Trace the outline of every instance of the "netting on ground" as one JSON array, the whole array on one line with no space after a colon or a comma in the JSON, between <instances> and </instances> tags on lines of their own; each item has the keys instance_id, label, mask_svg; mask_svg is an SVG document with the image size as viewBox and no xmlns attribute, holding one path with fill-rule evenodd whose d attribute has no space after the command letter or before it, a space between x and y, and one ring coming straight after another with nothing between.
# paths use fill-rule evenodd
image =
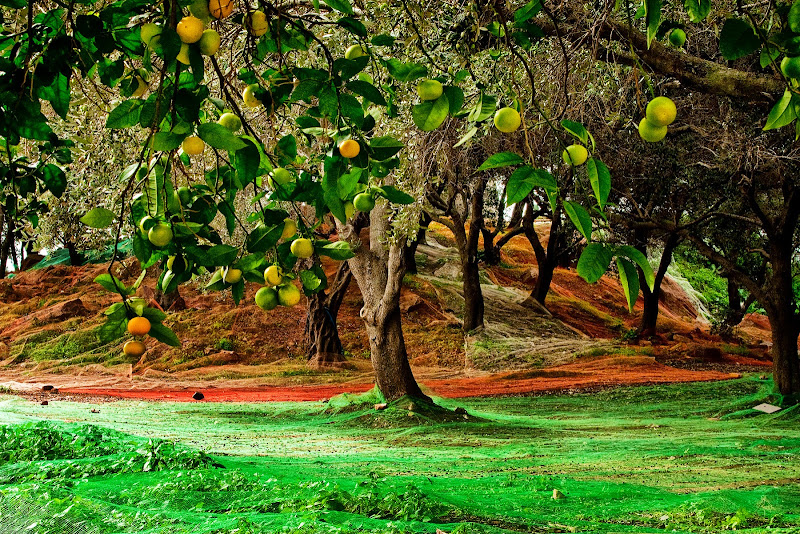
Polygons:
<instances>
[{"instance_id":1,"label":"netting on ground","mask_svg":"<svg viewBox=\"0 0 800 534\"><path fill-rule=\"evenodd\" d=\"M19 399L3 400L0 422L14 422L0 428L0 534L191 533L205 534L286 532L487 533L516 532L745 532L800 533L800 410L790 409L770 415L743 411L743 403L757 403L769 393L770 383L753 378L727 382L616 389L590 395L438 401L447 408L464 407L475 417L468 422L435 422L404 401L377 412L371 404L381 400L374 392L316 403L233 404L117 402L95 406L63 402L44 407Z\"/></svg>"}]
</instances>

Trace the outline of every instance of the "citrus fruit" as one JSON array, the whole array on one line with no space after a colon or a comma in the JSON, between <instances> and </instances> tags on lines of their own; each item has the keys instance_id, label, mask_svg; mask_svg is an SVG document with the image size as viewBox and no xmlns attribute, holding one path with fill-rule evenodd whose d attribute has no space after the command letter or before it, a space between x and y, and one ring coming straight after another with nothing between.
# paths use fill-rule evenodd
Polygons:
<instances>
[{"instance_id":1,"label":"citrus fruit","mask_svg":"<svg viewBox=\"0 0 800 534\"><path fill-rule=\"evenodd\" d=\"M669 37L669 41L673 46L678 47L682 47L686 40L686 36L685 31L679 28L675 28L670 32Z\"/></svg>"},{"instance_id":2,"label":"citrus fruit","mask_svg":"<svg viewBox=\"0 0 800 534\"><path fill-rule=\"evenodd\" d=\"M434 100L438 99L443 94L443 86L438 80L427 79L418 84L417 89L418 94L423 101Z\"/></svg>"},{"instance_id":3,"label":"citrus fruit","mask_svg":"<svg viewBox=\"0 0 800 534\"><path fill-rule=\"evenodd\" d=\"M282 239L286 239L292 237L297 234L297 225L293 219L288 218L284 220L284 225L283 230L281 236Z\"/></svg>"},{"instance_id":4,"label":"citrus fruit","mask_svg":"<svg viewBox=\"0 0 800 534\"><path fill-rule=\"evenodd\" d=\"M255 296L255 302L260 308L266 311L274 309L278 304L278 293L273 288L267 287L262 287L257 292Z\"/></svg>"},{"instance_id":5,"label":"citrus fruit","mask_svg":"<svg viewBox=\"0 0 800 534\"><path fill-rule=\"evenodd\" d=\"M151 329L151 323L147 318L143 317L134 317L128 321L127 329L130 334L136 336L143 336L148 334Z\"/></svg>"},{"instance_id":6,"label":"citrus fruit","mask_svg":"<svg viewBox=\"0 0 800 534\"><path fill-rule=\"evenodd\" d=\"M205 22L207 22L210 16L209 9L209 4L207 0L194 0L189 6L189 10L191 14Z\"/></svg>"},{"instance_id":7,"label":"citrus fruit","mask_svg":"<svg viewBox=\"0 0 800 534\"><path fill-rule=\"evenodd\" d=\"M233 0L210 0L208 5L209 13L215 18L219 19L227 17L233 12L234 3Z\"/></svg>"},{"instance_id":8,"label":"citrus fruit","mask_svg":"<svg viewBox=\"0 0 800 534\"><path fill-rule=\"evenodd\" d=\"M291 307L295 305L301 300L301 292L294 284L290 283L289 284L282 286L278 289L278 301L282 306Z\"/></svg>"},{"instance_id":9,"label":"citrus fruit","mask_svg":"<svg viewBox=\"0 0 800 534\"><path fill-rule=\"evenodd\" d=\"M371 211L375 207L375 201L373 196L367 193L360 193L354 198L353 205L356 210L363 212L367 212Z\"/></svg>"},{"instance_id":10,"label":"citrus fruit","mask_svg":"<svg viewBox=\"0 0 800 534\"><path fill-rule=\"evenodd\" d=\"M352 45L346 49L344 57L349 60L355 59L363 56L367 55L366 50L360 45Z\"/></svg>"},{"instance_id":11,"label":"citrus fruit","mask_svg":"<svg viewBox=\"0 0 800 534\"><path fill-rule=\"evenodd\" d=\"M204 30L204 25L203 21L196 17L191 15L182 18L177 24L176 31L181 39L182 42L189 44L198 42L201 38Z\"/></svg>"},{"instance_id":12,"label":"citrus fruit","mask_svg":"<svg viewBox=\"0 0 800 534\"><path fill-rule=\"evenodd\" d=\"M297 257L302 259L312 257L314 250L313 244L310 239L304 238L298 238L291 243L290 250L293 255Z\"/></svg>"},{"instance_id":13,"label":"citrus fruit","mask_svg":"<svg viewBox=\"0 0 800 534\"><path fill-rule=\"evenodd\" d=\"M194 136L190 136L185 138L181 145L184 153L191 156L200 154L204 151L205 145L204 141L200 137Z\"/></svg>"},{"instance_id":14,"label":"citrus fruit","mask_svg":"<svg viewBox=\"0 0 800 534\"><path fill-rule=\"evenodd\" d=\"M259 89L259 85L257 84L250 85L243 91L242 96L244 102L246 106L252 108L257 107L262 105L262 102L255 96L255 91Z\"/></svg>"},{"instance_id":15,"label":"citrus fruit","mask_svg":"<svg viewBox=\"0 0 800 534\"><path fill-rule=\"evenodd\" d=\"M230 113L225 113L219 118L218 123L226 128L233 133L237 132L242 128L242 124L241 120L236 114Z\"/></svg>"},{"instance_id":16,"label":"citrus fruit","mask_svg":"<svg viewBox=\"0 0 800 534\"><path fill-rule=\"evenodd\" d=\"M666 136L667 130L667 126L660 126L652 124L647 118L643 118L639 123L638 130L641 137L644 141L651 142L657 142L661 140Z\"/></svg>"},{"instance_id":17,"label":"citrus fruit","mask_svg":"<svg viewBox=\"0 0 800 534\"><path fill-rule=\"evenodd\" d=\"M565 164L576 166L582 165L588 159L588 152L586 148L579 144L572 144L565 149L562 153L562 158Z\"/></svg>"},{"instance_id":18,"label":"citrus fruit","mask_svg":"<svg viewBox=\"0 0 800 534\"><path fill-rule=\"evenodd\" d=\"M265 34L269 30L269 25L265 13L261 11L255 11L246 16L246 25L249 32L254 36L259 37Z\"/></svg>"},{"instance_id":19,"label":"citrus fruit","mask_svg":"<svg viewBox=\"0 0 800 534\"><path fill-rule=\"evenodd\" d=\"M294 177L291 172L284 168L278 167L273 170L272 177L273 181L281 185L284 185L292 181L293 181Z\"/></svg>"},{"instance_id":20,"label":"citrus fruit","mask_svg":"<svg viewBox=\"0 0 800 534\"><path fill-rule=\"evenodd\" d=\"M223 270L223 278L226 283L231 284L235 284L239 282L242 278L242 272L240 269L232 268L227 268Z\"/></svg>"},{"instance_id":21,"label":"citrus fruit","mask_svg":"<svg viewBox=\"0 0 800 534\"><path fill-rule=\"evenodd\" d=\"M187 267L185 259L181 256L169 256L166 263L167 269L177 273L183 273Z\"/></svg>"},{"instance_id":22,"label":"citrus fruit","mask_svg":"<svg viewBox=\"0 0 800 534\"><path fill-rule=\"evenodd\" d=\"M509 133L518 129L521 123L521 118L518 111L509 107L504 107L497 111L494 117L494 124L498 130L504 133Z\"/></svg>"},{"instance_id":23,"label":"citrus fruit","mask_svg":"<svg viewBox=\"0 0 800 534\"><path fill-rule=\"evenodd\" d=\"M123 353L128 356L137 357L141 357L146 351L146 347L144 343L140 341L136 340L132 340L125 343L123 347Z\"/></svg>"},{"instance_id":24,"label":"citrus fruit","mask_svg":"<svg viewBox=\"0 0 800 534\"><path fill-rule=\"evenodd\" d=\"M135 80L137 84L136 88L132 94L133 97L137 97L141 96L145 93L148 88L148 84L139 76L135 76Z\"/></svg>"},{"instance_id":25,"label":"citrus fruit","mask_svg":"<svg viewBox=\"0 0 800 534\"><path fill-rule=\"evenodd\" d=\"M168 245L171 241L173 237L173 233L171 228L168 224L162 223L158 223L150 229L148 233L148 240L155 246L160 248Z\"/></svg>"},{"instance_id":26,"label":"citrus fruit","mask_svg":"<svg viewBox=\"0 0 800 534\"><path fill-rule=\"evenodd\" d=\"M344 157L349 159L354 158L360 153L360 145L355 140L349 139L341 143L339 147L340 154Z\"/></svg>"},{"instance_id":27,"label":"citrus fruit","mask_svg":"<svg viewBox=\"0 0 800 534\"><path fill-rule=\"evenodd\" d=\"M645 114L647 119L652 125L659 126L667 126L675 120L677 113L676 107L673 101L667 97L661 96L655 98L648 103Z\"/></svg>"},{"instance_id":28,"label":"citrus fruit","mask_svg":"<svg viewBox=\"0 0 800 534\"><path fill-rule=\"evenodd\" d=\"M140 39L145 46L153 50L157 48L160 43L160 36L162 32L162 27L154 23L145 23L140 30Z\"/></svg>"},{"instance_id":29,"label":"citrus fruit","mask_svg":"<svg viewBox=\"0 0 800 534\"><path fill-rule=\"evenodd\" d=\"M265 270L264 275L264 279L266 284L270 286L275 286L280 284L282 280L283 275L282 271L280 267L276 265L271 265Z\"/></svg>"},{"instance_id":30,"label":"citrus fruit","mask_svg":"<svg viewBox=\"0 0 800 534\"><path fill-rule=\"evenodd\" d=\"M218 32L212 29L206 29L197 44L202 55L212 56L216 53L220 46L221 40Z\"/></svg>"},{"instance_id":31,"label":"citrus fruit","mask_svg":"<svg viewBox=\"0 0 800 534\"><path fill-rule=\"evenodd\" d=\"M353 202L348 201L344 203L344 208L346 219L348 219L352 218L355 212L355 208Z\"/></svg>"},{"instance_id":32,"label":"citrus fruit","mask_svg":"<svg viewBox=\"0 0 800 534\"><path fill-rule=\"evenodd\" d=\"M185 206L189 204L191 200L191 193L188 187L183 186L178 188L176 192L180 200L181 204Z\"/></svg>"},{"instance_id":33,"label":"citrus fruit","mask_svg":"<svg viewBox=\"0 0 800 534\"><path fill-rule=\"evenodd\" d=\"M180 62L185 65L190 65L189 48L189 44L183 43L178 54L177 53L176 59Z\"/></svg>"},{"instance_id":34,"label":"citrus fruit","mask_svg":"<svg viewBox=\"0 0 800 534\"><path fill-rule=\"evenodd\" d=\"M781 70L786 77L796 79L800 79L800 56L791 57L787 56L782 59L780 66Z\"/></svg>"}]
</instances>

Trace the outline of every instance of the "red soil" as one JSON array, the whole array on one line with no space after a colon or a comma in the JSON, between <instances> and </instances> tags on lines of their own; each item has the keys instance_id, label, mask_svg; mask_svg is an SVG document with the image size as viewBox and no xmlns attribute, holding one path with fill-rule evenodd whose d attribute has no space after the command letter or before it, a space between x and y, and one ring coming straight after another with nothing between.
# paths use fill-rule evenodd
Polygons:
<instances>
[{"instance_id":1,"label":"red soil","mask_svg":"<svg viewBox=\"0 0 800 534\"><path fill-rule=\"evenodd\" d=\"M421 380L423 387L432 395L450 398L456 398L519 395L559 391L588 390L611 386L719 380L738 378L740 374L715 371L696 371L673 368L659 363L649 357L627 357L623 356L592 359L540 370L503 373L483 377ZM372 383L356 384L308 386L266 386L250 388L205 388L201 390L205 401L230 402L319 401L344 393L363 393L372 388ZM132 399L190 402L196 389L130 389L77 387L60 389L60 393Z\"/></svg>"}]
</instances>

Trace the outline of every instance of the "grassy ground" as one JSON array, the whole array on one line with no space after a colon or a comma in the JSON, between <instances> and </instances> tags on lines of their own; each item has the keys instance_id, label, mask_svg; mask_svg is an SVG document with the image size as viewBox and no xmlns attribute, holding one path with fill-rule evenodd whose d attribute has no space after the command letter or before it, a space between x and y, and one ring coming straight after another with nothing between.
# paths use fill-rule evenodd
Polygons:
<instances>
[{"instance_id":1,"label":"grassy ground","mask_svg":"<svg viewBox=\"0 0 800 534\"><path fill-rule=\"evenodd\" d=\"M402 403L383 412L373 411L370 397L360 406L357 398L335 399L328 403L212 404L117 402L98 405L62 402L43 406L12 396L0 396L0 450L0 524L16 532L59 534L63 532L241 533L272 532L533 532L716 532L724 531L800 533L800 410L796 408L766 416L747 409L767 396L771 383L752 378L724 382L616 389L592 394L441 401L447 408L463 407L474 417L468 422L434 423Z\"/></svg>"}]
</instances>

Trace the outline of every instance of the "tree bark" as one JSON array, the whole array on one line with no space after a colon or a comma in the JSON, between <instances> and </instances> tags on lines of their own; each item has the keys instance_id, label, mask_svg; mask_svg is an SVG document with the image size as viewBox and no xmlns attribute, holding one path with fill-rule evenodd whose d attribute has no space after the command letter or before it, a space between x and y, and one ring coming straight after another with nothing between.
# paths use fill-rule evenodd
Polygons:
<instances>
[{"instance_id":1,"label":"tree bark","mask_svg":"<svg viewBox=\"0 0 800 534\"><path fill-rule=\"evenodd\" d=\"M532 206L530 205L523 222L524 232L534 251L537 263L538 273L534 286L527 300L534 300L543 307L553 279L555 269L558 264L559 249L560 211L558 207L552 217L547 248L543 246L535 229Z\"/></svg>"},{"instance_id":2,"label":"tree bark","mask_svg":"<svg viewBox=\"0 0 800 534\"><path fill-rule=\"evenodd\" d=\"M800 319L795 305L792 284L792 241L793 229L783 229L770 247L770 257L773 274L767 298L762 303L769 319L772 336L772 349L774 381L777 390L790 403L800 402L800 362L797 345L800 332Z\"/></svg>"},{"instance_id":3,"label":"tree bark","mask_svg":"<svg viewBox=\"0 0 800 534\"><path fill-rule=\"evenodd\" d=\"M405 396L415 397L430 402L429 398L422 392L414 377L409 363L403 336L399 302L404 272L404 243L396 241L385 242L389 228L389 208L387 203L381 201L370 213L369 237L362 241L357 226L339 224L339 236L350 244L356 255L347 261L363 296L364 304L360 314L365 323L371 350L371 360L376 376L376 385L389 402Z\"/></svg>"},{"instance_id":4,"label":"tree bark","mask_svg":"<svg viewBox=\"0 0 800 534\"><path fill-rule=\"evenodd\" d=\"M652 292L646 284L640 284L642 289L644 306L639 331L639 335L647 337L656 333L658 315L661 290L661 286L672 260L673 253L680 240L676 234L670 234L666 240L659 264L659 266L655 274L653 291ZM640 280L644 280L643 273L640 268L637 268ZM646 246L645 248L644 252L646 255Z\"/></svg>"},{"instance_id":5,"label":"tree bark","mask_svg":"<svg viewBox=\"0 0 800 534\"><path fill-rule=\"evenodd\" d=\"M413 274L417 274L418 270L416 259L416 252L420 243L426 243L427 226L432 222L432 220L429 214L423 211L423 212L420 218L420 226L414 240L407 244L404 251L404 260L407 272Z\"/></svg>"},{"instance_id":6,"label":"tree bark","mask_svg":"<svg viewBox=\"0 0 800 534\"><path fill-rule=\"evenodd\" d=\"M330 287L330 292L322 291L308 298L308 303L305 332L308 366L335 366L345 361L343 354L343 347L338 332L337 318L339 309L352 277L347 262L341 262L333 282Z\"/></svg>"}]
</instances>

